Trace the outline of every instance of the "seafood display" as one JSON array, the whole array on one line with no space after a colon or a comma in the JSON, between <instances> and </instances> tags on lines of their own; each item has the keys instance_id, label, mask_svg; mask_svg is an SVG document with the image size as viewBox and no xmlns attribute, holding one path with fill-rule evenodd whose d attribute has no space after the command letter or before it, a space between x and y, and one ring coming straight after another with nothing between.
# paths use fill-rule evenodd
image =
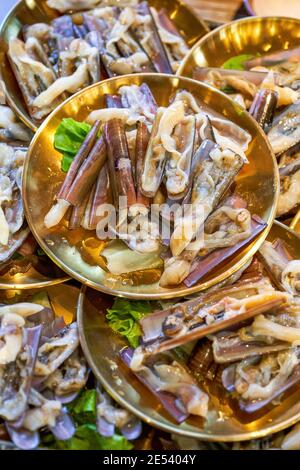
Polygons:
<instances>
[{"instance_id":1,"label":"seafood display","mask_svg":"<svg viewBox=\"0 0 300 470\"><path fill-rule=\"evenodd\" d=\"M220 67L195 67L192 81L175 76L196 39L189 36L165 3L129 0L45 0L38 15L42 22L37 23L35 13L7 36L4 57L16 80L21 107L20 118L36 127L49 117L34 136L7 105L0 104L0 449L3 440L21 449L98 450L300 449L300 425L270 434L291 425L300 414L298 403L300 376L300 253L296 234L274 218L276 200L279 190L274 152L279 170L280 192L276 216L287 224L300 207L300 47L291 47L279 52L231 57ZM51 260L75 278L51 296L51 290L30 289L21 276L56 283L62 272ZM264 439L231 444L187 439L188 434L217 440L246 439L255 432ZM213 87L230 96L231 100L216 92ZM2 74L4 95L7 78Z\"/></svg>"},{"instance_id":2,"label":"seafood display","mask_svg":"<svg viewBox=\"0 0 300 470\"><path fill-rule=\"evenodd\" d=\"M135 349L124 347L120 352L121 359L135 375L153 394L169 415L179 422L187 420L191 414L208 419L215 406L212 398L216 396L249 423L282 403L287 396L299 390L300 372L300 330L299 325L300 311L299 294L297 287L300 271L299 260L293 259L288 245L279 238L273 242L265 241L256 258L240 272L240 278L222 287L205 292L187 301L175 302L163 309L144 315L138 321L141 334L139 345Z\"/></svg>"},{"instance_id":3,"label":"seafood display","mask_svg":"<svg viewBox=\"0 0 300 470\"><path fill-rule=\"evenodd\" d=\"M175 25L171 20L164 8L157 10L149 6L147 2L127 2L123 9L118 1L118 6L101 5L101 2L64 2L48 1L49 6L57 9L61 12L83 10L87 11L59 16L49 23L39 23L23 26L20 36L10 39L8 47L8 58L30 115L35 122L39 123L53 110L69 96L87 86L104 78L138 72L151 72L172 73L176 71L189 48Z\"/></svg>"},{"instance_id":4,"label":"seafood display","mask_svg":"<svg viewBox=\"0 0 300 470\"><path fill-rule=\"evenodd\" d=\"M294 214L300 204L299 181L300 176L299 165L299 140L298 136L299 130L299 68L296 61L299 56L299 47L288 51L277 52L258 58L245 57L241 55L228 60L222 68L199 68L194 70L193 78L204 81L229 94L238 104L247 109L265 131L278 162L280 177L281 188L276 217L285 218ZM240 70L234 70L235 66Z\"/></svg>"},{"instance_id":5,"label":"seafood display","mask_svg":"<svg viewBox=\"0 0 300 470\"><path fill-rule=\"evenodd\" d=\"M76 437L79 432L84 442L80 413L85 413L85 405L91 414L90 419L94 419L94 431L99 440L99 448L102 448L101 438L120 439L123 446L131 446L128 441L138 438L142 431L141 422L130 413L118 407L96 383L91 387L94 381L80 347L77 322L66 324L64 318L56 316L46 291L40 292L19 303L11 304L1 304L0 309L0 334L1 338L0 355L0 427L5 426L6 433L17 447L27 450L46 445L55 448L76 448ZM85 445L90 446L87 438ZM91 409L91 399L94 405Z\"/></svg>"},{"instance_id":6,"label":"seafood display","mask_svg":"<svg viewBox=\"0 0 300 470\"><path fill-rule=\"evenodd\" d=\"M87 118L87 123L79 123L69 119L63 120L54 137L54 147L67 151L63 139L67 142L66 131L77 129L84 134L76 152L68 162L63 158L61 165L66 174L65 178L55 197L54 203L44 218L45 227L52 230L67 222L69 231L81 228L96 232L97 237L105 241L103 257L117 237L130 249L139 255L160 256L164 261L164 270L160 279L160 286L178 285L183 281L187 286L192 285L255 238L266 226L265 222L247 209L247 203L231 189L241 169L248 164L246 154L252 136L236 124L214 114L212 110L204 108L191 93L181 89L171 98L169 104L159 107L149 87L144 83L140 85L122 86L115 95L106 95L107 108L92 111ZM113 209L117 212L118 220L106 218L104 213ZM103 260L109 270L109 264Z\"/></svg>"}]
</instances>

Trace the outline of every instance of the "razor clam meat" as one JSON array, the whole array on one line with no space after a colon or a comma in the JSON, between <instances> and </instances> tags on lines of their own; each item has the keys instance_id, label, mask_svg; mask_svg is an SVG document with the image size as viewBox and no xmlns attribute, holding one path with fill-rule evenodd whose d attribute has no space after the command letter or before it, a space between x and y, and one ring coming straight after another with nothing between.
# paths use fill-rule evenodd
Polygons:
<instances>
[{"instance_id":1,"label":"razor clam meat","mask_svg":"<svg viewBox=\"0 0 300 470\"><path fill-rule=\"evenodd\" d=\"M176 101L166 108L159 108L157 112L145 157L144 164L144 169L142 175L142 191L145 196L154 197L160 185L163 175L167 156L167 152L171 152L175 150L175 140L172 136L175 126L183 121L185 114L183 101Z\"/></svg>"},{"instance_id":2,"label":"razor clam meat","mask_svg":"<svg viewBox=\"0 0 300 470\"><path fill-rule=\"evenodd\" d=\"M25 321L23 317L18 314L18 308L13 305L6 309L6 313L2 310L0 325L0 416L4 419L12 421L18 419L25 411L38 347L41 331L41 327L29 328L25 328ZM38 305L36 310L32 304L31 312L35 312L42 307Z\"/></svg>"},{"instance_id":3,"label":"razor clam meat","mask_svg":"<svg viewBox=\"0 0 300 470\"><path fill-rule=\"evenodd\" d=\"M268 133L268 138L271 145L273 149L275 154L280 154L292 147L300 141L300 103L296 102L288 107L274 120L272 125Z\"/></svg>"},{"instance_id":4,"label":"razor clam meat","mask_svg":"<svg viewBox=\"0 0 300 470\"><path fill-rule=\"evenodd\" d=\"M300 158L295 156L293 160L286 165L279 168L280 178L280 192L279 199L277 207L277 216L280 217L290 213L291 211L295 210L300 203L300 188Z\"/></svg>"},{"instance_id":5,"label":"razor clam meat","mask_svg":"<svg viewBox=\"0 0 300 470\"><path fill-rule=\"evenodd\" d=\"M21 195L22 177L23 166L26 153L25 151L15 150L11 147L3 143L0 143L0 263L6 262L21 245L29 233L28 229L23 227L24 221L24 213Z\"/></svg>"},{"instance_id":6,"label":"razor clam meat","mask_svg":"<svg viewBox=\"0 0 300 470\"><path fill-rule=\"evenodd\" d=\"M173 72L175 73L179 67L181 62L185 57L188 53L189 49L185 41L178 31L175 26L169 18L167 12L163 9L159 11L152 7L150 9L157 27L161 39L166 48L166 51L168 55Z\"/></svg>"},{"instance_id":7,"label":"razor clam meat","mask_svg":"<svg viewBox=\"0 0 300 470\"><path fill-rule=\"evenodd\" d=\"M159 398L163 392L167 392L181 403L182 412L184 416L191 415L206 417L208 412L209 397L204 391L200 389L186 368L173 357L172 354L161 354L145 361L143 355L140 355L137 348L134 353L128 365L141 381ZM170 405L167 410L172 413ZM124 350L120 355L124 358ZM177 416L177 421L182 421L182 416L179 420ZM173 415L176 420L176 413Z\"/></svg>"},{"instance_id":8,"label":"razor clam meat","mask_svg":"<svg viewBox=\"0 0 300 470\"><path fill-rule=\"evenodd\" d=\"M299 283L300 275L300 261L293 259L289 252L288 247L282 240L278 239L273 243L266 241L264 242L259 251L263 261L267 269L274 280L283 290L293 295L299 295L300 289Z\"/></svg>"},{"instance_id":9,"label":"razor clam meat","mask_svg":"<svg viewBox=\"0 0 300 470\"><path fill-rule=\"evenodd\" d=\"M213 149L209 154L208 158L202 164L194 180L191 197L191 204L187 211L182 216L175 219L175 227L170 241L170 245L173 256L178 256L188 245L199 232L205 221L209 215L217 205L226 190L242 167L244 162L241 156L236 154L229 149L222 151L219 149Z\"/></svg>"},{"instance_id":10,"label":"razor clam meat","mask_svg":"<svg viewBox=\"0 0 300 470\"><path fill-rule=\"evenodd\" d=\"M35 375L39 377L47 377L57 369L77 348L79 344L78 329L76 322L66 327L55 336L51 338L39 347L35 369Z\"/></svg>"},{"instance_id":11,"label":"razor clam meat","mask_svg":"<svg viewBox=\"0 0 300 470\"><path fill-rule=\"evenodd\" d=\"M64 363L51 374L48 377L44 383L45 387L53 391L58 397L75 393L73 392L78 392L85 386L88 374L88 367L84 357L82 353L77 350L73 354L64 361Z\"/></svg>"},{"instance_id":12,"label":"razor clam meat","mask_svg":"<svg viewBox=\"0 0 300 470\"><path fill-rule=\"evenodd\" d=\"M46 426L50 427L54 427L57 419L61 413L62 409L62 406L60 402L56 400L49 400L32 388L29 395L29 404L33 406L26 411L22 423L22 427L27 430L33 432L45 427Z\"/></svg>"},{"instance_id":13,"label":"razor clam meat","mask_svg":"<svg viewBox=\"0 0 300 470\"><path fill-rule=\"evenodd\" d=\"M56 94L56 100L50 102L50 106L40 106L36 105L35 100L52 85L53 85L56 80L56 76L53 70L42 61L29 47L27 42L25 43L19 39L15 38L9 42L8 54L12 67L17 79L25 101L30 113L35 119L40 120L52 111L61 101Z\"/></svg>"},{"instance_id":14,"label":"razor clam meat","mask_svg":"<svg viewBox=\"0 0 300 470\"><path fill-rule=\"evenodd\" d=\"M0 108L0 141L7 142L5 143L10 143L11 141L16 142L20 141L23 142L29 142L31 139L31 132L26 128L24 124L18 121L13 111L7 106L1 105Z\"/></svg>"},{"instance_id":15,"label":"razor clam meat","mask_svg":"<svg viewBox=\"0 0 300 470\"><path fill-rule=\"evenodd\" d=\"M204 303L204 299L198 299L197 306L191 308L190 304L196 303L192 301L185 302L177 305L173 308L156 312L141 321L141 326L144 333L143 341L143 345L136 349L135 354L145 357L161 352L169 350L193 340L198 339L218 331L221 331L235 324L238 324L253 317L258 314L266 312L285 303L288 298L287 294L273 290L261 283L255 288L250 282L251 292L250 296L247 296L247 285L239 289L235 295L235 287L222 290L219 297L213 293L209 303ZM253 286L255 294L251 294ZM151 330L152 322L154 325Z\"/></svg>"},{"instance_id":16,"label":"razor clam meat","mask_svg":"<svg viewBox=\"0 0 300 470\"><path fill-rule=\"evenodd\" d=\"M285 385L292 376L299 364L299 352L297 348L285 351L282 351L264 356L261 358L252 358L246 359L237 364L235 370L234 389L244 402L258 402L258 406L265 404L279 395L284 391Z\"/></svg>"}]
</instances>

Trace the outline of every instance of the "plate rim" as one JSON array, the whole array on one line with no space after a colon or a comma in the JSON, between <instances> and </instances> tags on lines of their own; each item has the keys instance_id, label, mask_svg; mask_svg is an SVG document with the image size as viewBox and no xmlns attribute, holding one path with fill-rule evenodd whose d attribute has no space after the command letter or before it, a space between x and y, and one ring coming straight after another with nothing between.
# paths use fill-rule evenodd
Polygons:
<instances>
[{"instance_id":1,"label":"plate rim","mask_svg":"<svg viewBox=\"0 0 300 470\"><path fill-rule=\"evenodd\" d=\"M239 24L249 23L253 22L271 20L280 21L284 20L296 23L300 26L300 18L287 17L283 16L271 16L249 16L231 21L227 23L222 24L209 32L198 41L189 51L183 60L176 72L176 76L183 76L189 78L188 75L185 75L185 69L186 65L196 50L201 48L205 42L211 39L221 31L229 27Z\"/></svg>"}]
</instances>

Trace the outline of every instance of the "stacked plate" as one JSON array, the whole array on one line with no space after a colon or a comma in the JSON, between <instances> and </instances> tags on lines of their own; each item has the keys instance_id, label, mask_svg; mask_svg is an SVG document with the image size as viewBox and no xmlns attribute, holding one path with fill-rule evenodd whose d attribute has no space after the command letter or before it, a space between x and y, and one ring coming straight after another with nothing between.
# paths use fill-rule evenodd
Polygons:
<instances>
[{"instance_id":1,"label":"stacked plate","mask_svg":"<svg viewBox=\"0 0 300 470\"><path fill-rule=\"evenodd\" d=\"M0 398L0 413L10 437L20 447L33 448L40 444L73 449L75 432L82 431L74 416L87 397L93 397L96 433L108 439L117 436L123 446L140 436L141 420L165 432L207 441L234 442L266 437L294 425L300 418L299 395L300 366L298 317L299 313L300 245L296 231L298 222L299 189L298 70L300 21L282 18L248 18L227 24L209 33L205 24L186 6L178 1L121 2L102 5L95 1L79 2L50 0L36 4L20 1L2 22L0 70L7 106L2 106L0 117L0 247L1 333L6 342L11 334L4 316L14 312L20 317L18 327L28 342L33 329L39 335L27 380L19 384L19 390L26 390L22 411L13 416L7 412L4 396ZM57 408L50 421L28 426L30 414L50 401ZM22 346L14 352L0 350L0 371L12 363L17 371ZM289 434L269 441L269 447L289 446ZM44 356L48 344L55 353ZM163 433L160 444L171 438ZM76 346L70 348L70 334Z\"/></svg>"}]
</instances>

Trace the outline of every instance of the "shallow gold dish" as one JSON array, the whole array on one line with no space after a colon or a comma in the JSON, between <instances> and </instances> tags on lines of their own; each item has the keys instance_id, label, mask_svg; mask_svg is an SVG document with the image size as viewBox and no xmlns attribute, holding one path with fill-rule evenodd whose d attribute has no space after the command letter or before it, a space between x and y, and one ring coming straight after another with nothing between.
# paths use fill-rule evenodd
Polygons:
<instances>
[{"instance_id":1,"label":"shallow gold dish","mask_svg":"<svg viewBox=\"0 0 300 470\"><path fill-rule=\"evenodd\" d=\"M246 423L239 420L229 407L220 404L217 398L213 398L213 406L215 411L206 422L202 419L194 417L179 425L170 419L161 406L152 395L118 359L118 353L125 346L125 342L111 330L105 319L105 311L112 305L112 299L89 288L83 286L79 299L77 314L81 344L86 357L95 375L116 401L133 412L149 424L166 431L209 441L239 441L259 438L277 432L294 424L300 419L300 411L299 390L284 400L280 406L275 407L261 418ZM289 246L293 255L300 260L300 237L281 223L275 222L268 236L268 240L272 241L278 237L284 240Z\"/></svg>"},{"instance_id":2,"label":"shallow gold dish","mask_svg":"<svg viewBox=\"0 0 300 470\"><path fill-rule=\"evenodd\" d=\"M248 259L255 253L266 236L273 222L278 194L278 172L275 160L266 138L259 126L249 115L222 93L204 84L189 79L159 74L136 74L111 79L92 86L76 94L55 110L39 128L30 146L24 169L23 193L26 216L32 232L48 256L64 271L81 282L106 293L134 298L172 298L189 294L209 287L223 280L241 268ZM101 108L104 104L104 94L115 94L122 85L147 83L154 95L159 105L167 105L169 98L177 89L185 89L210 108L246 129L253 137L247 155L249 162L243 169L236 180L236 192L246 199L250 211L259 216L267 223L267 227L254 242L241 251L235 258L220 266L191 289L181 285L171 288L160 288L157 281L145 276L139 277L138 282L115 277L105 272L99 255L101 242L95 237L95 233L81 229L69 231L63 222L49 231L43 224L44 217L50 208L63 179L63 174L60 169L61 156L53 147L53 138L56 128L64 117L70 117L82 122L92 110ZM114 250L118 253L119 247Z\"/></svg>"},{"instance_id":3,"label":"shallow gold dish","mask_svg":"<svg viewBox=\"0 0 300 470\"><path fill-rule=\"evenodd\" d=\"M218 67L222 66L224 62L234 56L242 54L265 55L265 54L291 48L300 45L300 19L287 18L283 17L248 17L244 19L237 20L221 26L208 34L197 43L190 51L179 68L177 74L183 76L192 77L195 67Z\"/></svg>"},{"instance_id":4,"label":"shallow gold dish","mask_svg":"<svg viewBox=\"0 0 300 470\"><path fill-rule=\"evenodd\" d=\"M7 102L18 115L23 122L35 132L38 125L29 115L21 93L14 75L12 71L6 54L8 47L9 40L19 35L22 26L26 24L33 24L39 22L44 22L48 23L54 18L59 16L58 11L48 8L45 0L21 0L17 4L8 14L0 27L0 74L4 82ZM165 8L170 18L175 24L189 46L193 46L199 39L209 31L206 25L189 7L179 0L149 0L150 7Z\"/></svg>"}]
</instances>

